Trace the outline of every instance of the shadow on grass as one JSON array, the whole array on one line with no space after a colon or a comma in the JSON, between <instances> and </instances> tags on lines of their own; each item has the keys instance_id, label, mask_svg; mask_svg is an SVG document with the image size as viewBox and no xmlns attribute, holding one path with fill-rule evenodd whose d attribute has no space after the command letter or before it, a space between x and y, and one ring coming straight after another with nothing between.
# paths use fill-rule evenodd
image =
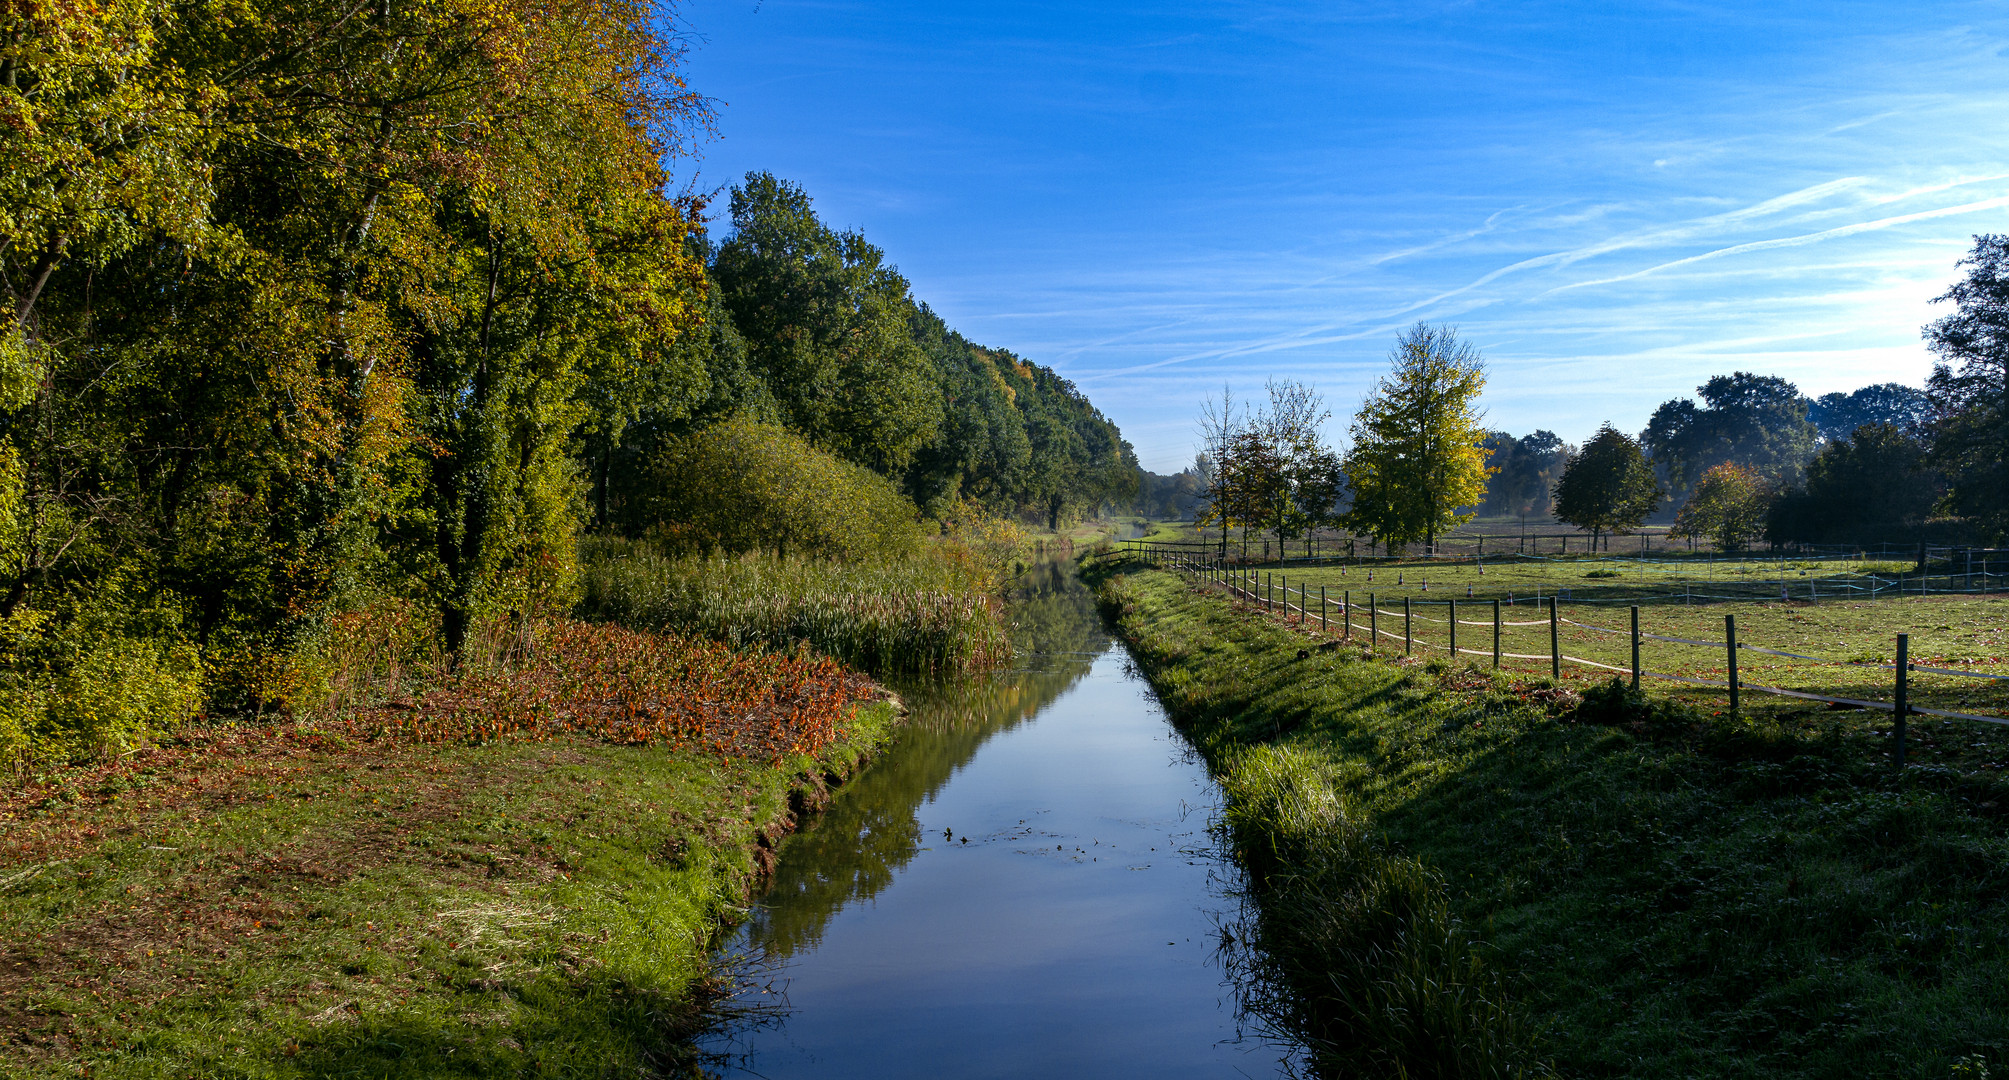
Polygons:
<instances>
[{"instance_id":1,"label":"shadow on grass","mask_svg":"<svg viewBox=\"0 0 2009 1080\"><path fill-rule=\"evenodd\" d=\"M1580 707L1532 694L1544 683L1443 666L1399 668L1326 653L1297 660L1302 638L1189 590L1168 575L1107 576L1106 601L1164 699L1235 793L1238 770L1259 759L1288 761L1305 806L1321 791L1370 827L1388 859L1411 860L1438 884L1448 919L1481 963L1496 963L1533 1048L1564 1072L1613 1076L1940 1077L2009 1061L2009 787L1994 776L1948 764L1893 772L1872 716L1812 709L1771 710L1737 720L1609 685L1588 690ZM1373 964L1322 959L1326 941L1354 941L1373 920L1349 911L1394 864L1358 857L1354 870L1320 879L1302 852L1283 860L1282 886L1265 881L1257 898L1292 990L1288 1007L1300 1023L1355 1030L1318 1012L1372 990ZM1409 904L1365 904L1369 911L1413 910L1415 917L1367 936L1392 956L1430 927L1428 889L1415 883ZM1248 809L1260 830L1343 831L1339 824L1304 825L1305 811ZM1433 1064L1426 1054L1403 1062L1410 1075L1474 1075L1475 1064Z\"/></svg>"}]
</instances>

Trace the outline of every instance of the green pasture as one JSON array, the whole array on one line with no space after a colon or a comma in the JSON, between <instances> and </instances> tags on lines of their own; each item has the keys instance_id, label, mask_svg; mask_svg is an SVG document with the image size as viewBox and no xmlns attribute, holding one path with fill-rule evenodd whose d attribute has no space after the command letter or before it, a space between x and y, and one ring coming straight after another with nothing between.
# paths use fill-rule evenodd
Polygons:
<instances>
[{"instance_id":1,"label":"green pasture","mask_svg":"<svg viewBox=\"0 0 2009 1080\"><path fill-rule=\"evenodd\" d=\"M1725 641L1726 615L1736 621L1740 683L1866 700L1891 701L1896 673L1873 665L1893 663L1897 633L1907 634L1913 664L2009 676L2009 595L1892 596L1881 600L1697 602L1664 601L1639 605L1641 634L1718 643ZM1434 586L1428 595L1415 586L1388 592L1347 587L1364 576L1357 570L1345 575L1266 572L1279 610L1287 588L1292 607L1309 607L1309 618L1294 611L1289 618L1317 632L1320 582L1325 582L1327 626L1331 635L1343 634L1342 600L1350 596L1355 606L1353 638L1366 641L1369 596L1373 596L1379 654L1404 652L1403 601L1409 601L1409 653L1422 660L1448 658L1450 599L1459 605L1458 645L1462 662L1491 666L1493 604ZM1560 606L1558 644L1564 656L1630 669L1630 604L1564 600ZM2009 717L2009 683L1916 671L1909 678L1914 706ZM1548 673L1550 647L1547 608L1520 596L1515 604L1501 604L1502 667L1514 672ZM1719 681L1727 680L1728 649L1643 640L1640 659L1644 671ZM1727 691L1649 679L1656 692L1714 710L1727 706ZM1611 670L1564 660L1562 678L1578 684L1611 678ZM1741 704L1755 709L1804 708L1807 703L1747 690ZM1952 726L1986 747L1992 763L1998 728L1959 721ZM1801 654L1815 660L1777 657L1751 651L1754 647Z\"/></svg>"},{"instance_id":2,"label":"green pasture","mask_svg":"<svg viewBox=\"0 0 2009 1080\"><path fill-rule=\"evenodd\" d=\"M1726 601L1788 600L1821 603L1854 599L1889 599L1953 593L1965 595L2009 590L2009 562L1975 562L1973 573L1935 561L1921 578L1914 563L1855 558L1673 557L1628 558L1615 555L1568 558L1434 559L1356 561L1334 560L1295 560L1248 565L1239 569L1303 584L1313 590L1372 592L1381 598L1441 601L1452 598L1502 601L1523 604L1559 595L1567 602L1639 604L1702 604ZM1157 547L1158 560L1169 566L1179 558L1179 549Z\"/></svg>"}]
</instances>

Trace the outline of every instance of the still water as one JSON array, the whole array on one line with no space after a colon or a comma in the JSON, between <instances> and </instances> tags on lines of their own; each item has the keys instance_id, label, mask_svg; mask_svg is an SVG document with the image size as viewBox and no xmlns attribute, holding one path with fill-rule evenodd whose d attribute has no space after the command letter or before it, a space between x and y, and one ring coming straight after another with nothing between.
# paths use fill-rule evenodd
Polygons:
<instances>
[{"instance_id":1,"label":"still water","mask_svg":"<svg viewBox=\"0 0 2009 1080\"><path fill-rule=\"evenodd\" d=\"M1223 965L1222 925L1233 921L1235 869L1220 859L1206 831L1218 798L1199 760L1186 748L1119 647L1104 634L1090 597L1065 563L1038 569L1013 605L1021 635L1022 671L957 686L904 688L913 715L898 742L842 791L812 827L785 842L772 888L726 948L763 966L739 1000L775 1007L771 1018L712 1042L728 1077L1221 1077L1281 1075L1287 1050L1244 1030Z\"/></svg>"}]
</instances>

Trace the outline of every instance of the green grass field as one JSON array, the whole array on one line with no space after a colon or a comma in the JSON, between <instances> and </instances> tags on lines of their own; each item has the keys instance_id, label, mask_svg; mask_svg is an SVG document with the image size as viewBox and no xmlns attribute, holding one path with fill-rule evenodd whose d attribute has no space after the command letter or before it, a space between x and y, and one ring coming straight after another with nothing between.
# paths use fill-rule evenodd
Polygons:
<instances>
[{"instance_id":1,"label":"green grass field","mask_svg":"<svg viewBox=\"0 0 2009 1080\"><path fill-rule=\"evenodd\" d=\"M1254 998L1280 1026L1305 1034L1348 1075L1510 1075L1493 1069L1545 1058L1561 1076L1786 1078L1980 1076L2009 1064L2009 935L2004 934L2004 788L1987 725L1930 726L1915 769L1890 769L1875 715L1775 699L1732 716L1670 703L1655 685L1650 702L1550 687L1545 677L1491 673L1448 664L1365 661L1356 650L1310 651L1308 635L1178 579L1115 561L1093 570L1140 668L1223 781L1233 841L1309 857L1326 833L1367 829L1373 841L1259 878L1254 926L1274 986ZM1918 613L1947 640L1983 642L2000 602L1924 600L1873 607L1873 612ZM1812 616L1858 617L1842 608L1778 609L1767 632L1812 643L1849 640ZM1483 977L1487 968L1503 972L1503 997ZM1245 856L1260 871L1268 850Z\"/></svg>"},{"instance_id":2,"label":"green grass field","mask_svg":"<svg viewBox=\"0 0 2009 1080\"><path fill-rule=\"evenodd\" d=\"M1865 665L1893 663L1897 633L1908 633L1913 664L2009 676L2009 595L1948 595L1865 600L1680 603L1671 600L1639 605L1642 634L1715 642L1725 641L1725 615L1737 620L1740 683L1872 701L1893 700L1895 672ZM1435 582L1427 595L1414 582L1388 593L1374 582L1379 654L1403 653L1403 600L1411 603L1411 655L1420 660L1449 658L1449 606ZM1563 601L1559 646L1566 656L1624 669L1630 666L1629 604ZM1291 621L1317 631L1321 582L1326 590L1329 633L1342 635L1341 601L1349 595L1356 606L1354 640L1366 642L1368 591L1362 570L1268 573L1280 608L1285 588L1293 606L1308 605L1310 616L1293 611ZM2009 718L2009 683L1914 671L1909 680L1913 706ZM1507 671L1546 674L1550 666L1546 610L1519 596L1515 605L1502 605L1501 652L1543 659L1502 658ZM2009 768L2009 728L1972 721L1914 721L1930 730L1920 737L1953 748L1977 767ZM1640 662L1644 671L1719 681L1727 680L1727 649L1642 641ZM1490 666L1492 604L1484 600L1465 601L1458 588L1460 663ZM1715 711L1728 707L1727 691L1648 679L1654 692ZM1761 711L1805 709L1807 703L1746 689L1741 706ZM1564 660L1563 680L1578 685L1608 680L1613 672ZM1826 661L1812 662L1751 652L1752 646L1796 653ZM1888 724L1888 712L1864 712L1861 724Z\"/></svg>"}]
</instances>

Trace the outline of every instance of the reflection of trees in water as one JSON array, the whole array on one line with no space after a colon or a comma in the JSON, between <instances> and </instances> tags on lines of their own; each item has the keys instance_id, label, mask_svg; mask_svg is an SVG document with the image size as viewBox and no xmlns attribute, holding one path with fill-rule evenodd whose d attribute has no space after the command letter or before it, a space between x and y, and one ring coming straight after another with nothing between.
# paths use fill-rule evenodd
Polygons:
<instances>
[{"instance_id":1,"label":"reflection of trees in water","mask_svg":"<svg viewBox=\"0 0 2009 1080\"><path fill-rule=\"evenodd\" d=\"M749 941L775 959L818 944L824 926L848 901L873 898L914 855L921 841L916 809L977 753L983 742L1030 719L1088 671L1094 655L1108 646L1090 595L1067 564L1051 563L1033 569L1011 599L1024 668L990 677L903 687L911 713L897 743L843 790L813 826L786 841L768 893L753 913L748 927Z\"/></svg>"},{"instance_id":2,"label":"reflection of trees in water","mask_svg":"<svg viewBox=\"0 0 2009 1080\"><path fill-rule=\"evenodd\" d=\"M1014 644L1022 655L1079 652L1099 653L1109 642L1096 610L1093 594L1082 584L1071 562L1054 561L1040 564L1025 574L1011 595L1011 615L1014 626Z\"/></svg>"}]
</instances>

